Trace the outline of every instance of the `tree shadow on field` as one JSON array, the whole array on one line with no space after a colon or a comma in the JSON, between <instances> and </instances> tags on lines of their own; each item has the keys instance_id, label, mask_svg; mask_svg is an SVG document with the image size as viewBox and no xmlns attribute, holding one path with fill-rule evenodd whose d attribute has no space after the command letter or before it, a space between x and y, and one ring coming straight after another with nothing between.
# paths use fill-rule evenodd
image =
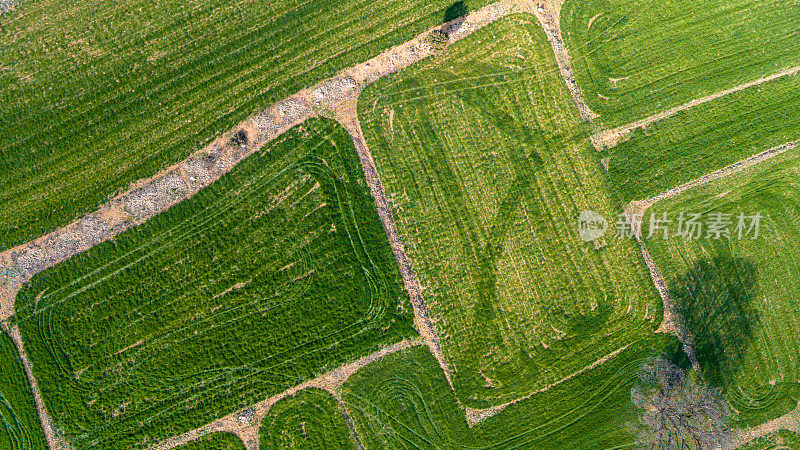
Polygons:
<instances>
[{"instance_id":1,"label":"tree shadow on field","mask_svg":"<svg viewBox=\"0 0 800 450\"><path fill-rule=\"evenodd\" d=\"M448 7L445 11L443 23L455 21L444 30L448 34L458 30L463 23L468 13L468 8L465 1L457 1Z\"/></svg>"},{"instance_id":2,"label":"tree shadow on field","mask_svg":"<svg viewBox=\"0 0 800 450\"><path fill-rule=\"evenodd\" d=\"M712 385L723 387L733 382L737 367L744 363L747 350L759 324L759 315L753 304L759 289L757 267L748 259L721 255L709 260L699 260L684 274L670 283L669 290L676 304L678 312L693 340L695 353L705 380Z\"/></svg>"}]
</instances>

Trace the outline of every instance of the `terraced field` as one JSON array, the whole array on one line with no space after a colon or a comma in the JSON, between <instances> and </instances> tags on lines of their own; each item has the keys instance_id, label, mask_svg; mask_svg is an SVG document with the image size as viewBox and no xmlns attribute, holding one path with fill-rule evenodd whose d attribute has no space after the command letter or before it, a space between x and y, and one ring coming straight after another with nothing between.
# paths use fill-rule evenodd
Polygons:
<instances>
[{"instance_id":1,"label":"terraced field","mask_svg":"<svg viewBox=\"0 0 800 450\"><path fill-rule=\"evenodd\" d=\"M25 2L15 10L0 17L0 37L4 49L0 54L0 181L0 251L65 225L138 179L152 175L169 164L182 159L251 114L348 66L358 63L443 21L451 1L349 0L274 1L252 0L219 3L204 0L151 2L143 0L115 2L46 0ZM490 0L470 0L470 8L481 7Z\"/></svg>"},{"instance_id":2,"label":"terraced field","mask_svg":"<svg viewBox=\"0 0 800 450\"><path fill-rule=\"evenodd\" d=\"M262 422L259 430L260 436L260 448L271 449L306 448L331 449L357 449L356 444L351 434L338 401L330 394L324 391L316 389L307 389L299 392L295 395L282 400L271 407L268 415Z\"/></svg>"},{"instance_id":3,"label":"terraced field","mask_svg":"<svg viewBox=\"0 0 800 450\"><path fill-rule=\"evenodd\" d=\"M224 432L218 432L207 435L180 447L179 450L245 450L245 447L241 440L236 436L230 433Z\"/></svg>"},{"instance_id":4,"label":"terraced field","mask_svg":"<svg viewBox=\"0 0 800 450\"><path fill-rule=\"evenodd\" d=\"M621 125L719 91L800 65L798 24L800 20L800 11L794 0L713 0L702 2L687 0L673 0L658 2L645 2L633 0L566 0L561 11L561 26L578 84L589 107L600 116L598 120L608 127Z\"/></svg>"},{"instance_id":5,"label":"terraced field","mask_svg":"<svg viewBox=\"0 0 800 450\"><path fill-rule=\"evenodd\" d=\"M611 203L603 191L601 169L555 63L553 53L538 22L531 15L515 15L492 24L450 48L445 56L425 61L396 76L386 77L364 91L359 101L359 116L398 226L441 339L459 400L467 406L481 408L516 399L560 380L651 332L661 319L660 301L632 243L611 239L600 251L579 239L576 222L582 209L591 209L613 218Z\"/></svg>"},{"instance_id":6,"label":"terraced field","mask_svg":"<svg viewBox=\"0 0 800 450\"><path fill-rule=\"evenodd\" d=\"M788 142L800 140L800 123L796 120L800 112L800 76L793 75L723 97L693 108L634 132L629 140L608 151L610 179L618 187L620 198L625 202L646 199L742 159Z\"/></svg>"},{"instance_id":7,"label":"terraced field","mask_svg":"<svg viewBox=\"0 0 800 450\"><path fill-rule=\"evenodd\" d=\"M704 214L706 221L714 213L729 214L731 239L707 237L711 229L705 224L702 238L687 240L677 237L664 240L659 233L646 241L648 249L667 280L671 294L695 340L695 349L704 377L708 382L725 388L729 401L739 413L740 423L748 425L758 424L794 409L800 399L800 336L798 319L800 280L797 274L800 257L800 195L796 187L800 181L800 151L790 151L743 172L688 191L681 195L658 203L651 210L657 217L666 212L676 221L680 212ZM737 231L739 213L747 215L762 214L758 236L754 239L754 230L747 234L752 219L745 219L741 240Z\"/></svg>"},{"instance_id":8,"label":"terraced field","mask_svg":"<svg viewBox=\"0 0 800 450\"><path fill-rule=\"evenodd\" d=\"M635 380L642 358L676 344L665 336L652 336L634 344L611 361L549 390L510 406L497 415L469 429L463 414L436 361L425 348L417 348L388 356L384 361L366 367L350 378L342 389L342 397L352 415L365 448L409 449L419 448L613 448L632 445L634 436L627 432L626 423L636 420L636 411L630 400L630 390Z\"/></svg>"},{"instance_id":9,"label":"terraced field","mask_svg":"<svg viewBox=\"0 0 800 450\"><path fill-rule=\"evenodd\" d=\"M17 350L12 341L7 334L0 329L0 448L12 450L18 450L46 448L47 444L39 420L30 386L27 379Z\"/></svg>"},{"instance_id":10,"label":"terraced field","mask_svg":"<svg viewBox=\"0 0 800 450\"><path fill-rule=\"evenodd\" d=\"M62 427L69 442L78 447L132 448L192 429L296 385L305 380L411 335L411 306L359 164L351 138L332 120L316 119L295 128L201 192L142 225L35 276L18 296L17 310L23 337L50 415Z\"/></svg>"}]
</instances>

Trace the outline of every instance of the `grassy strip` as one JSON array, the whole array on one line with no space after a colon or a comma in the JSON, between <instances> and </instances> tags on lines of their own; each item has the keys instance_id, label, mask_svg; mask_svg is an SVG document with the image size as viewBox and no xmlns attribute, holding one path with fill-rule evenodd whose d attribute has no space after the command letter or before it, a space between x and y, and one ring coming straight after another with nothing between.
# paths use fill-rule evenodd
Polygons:
<instances>
[{"instance_id":1,"label":"grassy strip","mask_svg":"<svg viewBox=\"0 0 800 450\"><path fill-rule=\"evenodd\" d=\"M283 399L271 407L269 413L262 422L259 432L261 448L278 449L296 448L355 449L356 445L352 438L338 401L330 393L317 389L307 389L299 392L294 396Z\"/></svg>"},{"instance_id":2,"label":"grassy strip","mask_svg":"<svg viewBox=\"0 0 800 450\"><path fill-rule=\"evenodd\" d=\"M800 57L796 49L800 44L800 36L797 25L800 21L800 11L792 0L713 0L702 2L675 0L666 2L623 0L566 0L561 12L561 26L578 83L590 108L600 115L599 121L608 127L619 126L704 96L799 65Z\"/></svg>"},{"instance_id":3,"label":"grassy strip","mask_svg":"<svg viewBox=\"0 0 800 450\"><path fill-rule=\"evenodd\" d=\"M673 220L671 237L665 240L660 232L647 239L647 247L666 279L673 298L695 340L695 349L705 380L724 388L734 408L738 411L740 424L757 425L792 410L800 399L800 332L800 302L797 295L800 285L797 273L800 261L800 197L796 188L800 178L800 151L790 151L745 171L690 190L676 197L657 203L645 218L646 236L650 212L659 218L665 213ZM679 213L703 213L701 237L689 241L675 235ZM728 214L730 239L709 237L711 214ZM758 213L762 215L758 237L744 229L740 240L737 230L739 213L749 216ZM746 218L744 224L748 228L752 220Z\"/></svg>"},{"instance_id":4,"label":"grassy strip","mask_svg":"<svg viewBox=\"0 0 800 450\"><path fill-rule=\"evenodd\" d=\"M494 23L450 48L445 55L381 80L364 91L358 104L361 123L387 193L399 231L420 280L431 315L435 318L459 400L467 406L482 408L519 398L565 377L650 332L660 318L660 302L635 248L629 242L611 241L602 250L578 239L577 219L582 209L591 209L612 218L612 205L601 184L602 174L594 152L587 144L587 135L557 69L551 47L536 19L529 15L514 15Z\"/></svg>"},{"instance_id":5,"label":"grassy strip","mask_svg":"<svg viewBox=\"0 0 800 450\"><path fill-rule=\"evenodd\" d=\"M632 137L608 152L610 158L609 171L610 179L618 188L621 199L625 202L649 198L703 175L765 150L800 138L800 123L796 120L800 112L800 76L791 76L733 94L685 111L633 133Z\"/></svg>"},{"instance_id":6,"label":"grassy strip","mask_svg":"<svg viewBox=\"0 0 800 450\"><path fill-rule=\"evenodd\" d=\"M48 410L73 445L129 448L188 431L412 334L410 304L351 142L346 132L332 120L316 119L296 128L190 199L134 229L35 276L21 291L16 302L19 322Z\"/></svg>"},{"instance_id":7,"label":"grassy strip","mask_svg":"<svg viewBox=\"0 0 800 450\"><path fill-rule=\"evenodd\" d=\"M47 444L38 417L34 402L33 396L18 353L10 337L0 330L0 385L0 448L15 450L46 448Z\"/></svg>"},{"instance_id":8,"label":"grassy strip","mask_svg":"<svg viewBox=\"0 0 800 450\"><path fill-rule=\"evenodd\" d=\"M160 169L183 158L258 110L401 42L443 21L451 0L417 1L318 0L304 1L246 0L222 3L197 0L102 2L55 0L25 2L14 11L0 17L0 118L0 251L58 228L93 208L135 180L155 174ZM491 0L474 0L469 7L478 8Z\"/></svg>"},{"instance_id":9,"label":"grassy strip","mask_svg":"<svg viewBox=\"0 0 800 450\"><path fill-rule=\"evenodd\" d=\"M342 389L342 397L352 415L359 433L367 448L409 449L420 448L613 448L632 446L634 437L627 431L627 423L636 421L636 410L630 399L630 391L643 358L675 344L671 337L650 335L605 363L566 382L508 407L497 415L469 429L464 415L434 358L424 347L388 356L384 361L366 367L351 377Z\"/></svg>"}]
</instances>

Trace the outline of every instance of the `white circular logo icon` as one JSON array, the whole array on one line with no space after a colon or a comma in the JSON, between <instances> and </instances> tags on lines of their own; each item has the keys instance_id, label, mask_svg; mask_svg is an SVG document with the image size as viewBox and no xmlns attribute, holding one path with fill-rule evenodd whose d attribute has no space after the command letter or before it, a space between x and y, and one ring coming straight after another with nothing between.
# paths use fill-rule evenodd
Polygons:
<instances>
[{"instance_id":1,"label":"white circular logo icon","mask_svg":"<svg viewBox=\"0 0 800 450\"><path fill-rule=\"evenodd\" d=\"M588 242L593 241L603 236L607 231L609 226L607 221L602 215L590 210L582 210L578 219L578 229L580 238L584 241Z\"/></svg>"}]
</instances>

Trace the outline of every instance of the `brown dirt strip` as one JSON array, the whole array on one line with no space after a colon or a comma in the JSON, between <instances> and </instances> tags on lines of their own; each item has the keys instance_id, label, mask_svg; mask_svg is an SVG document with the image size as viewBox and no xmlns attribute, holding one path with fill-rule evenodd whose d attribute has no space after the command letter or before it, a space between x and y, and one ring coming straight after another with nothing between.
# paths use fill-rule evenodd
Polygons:
<instances>
[{"instance_id":1,"label":"brown dirt strip","mask_svg":"<svg viewBox=\"0 0 800 450\"><path fill-rule=\"evenodd\" d=\"M563 0L519 0L515 2L520 10L535 15L540 22L552 46L558 67L573 100L577 108L582 121L591 123L598 115L589 109L583 98L582 93L575 79L567 49L564 43L560 28L560 14Z\"/></svg>"},{"instance_id":2,"label":"brown dirt strip","mask_svg":"<svg viewBox=\"0 0 800 450\"><path fill-rule=\"evenodd\" d=\"M410 295L414 316L414 325L439 363L452 389L451 374L444 356L442 352L438 334L427 311L427 307L421 293L421 288L414 274L411 261L407 256L401 240L376 167L369 149L366 144L356 110L356 99L347 108L343 108L338 111L337 120L343 125L350 135L356 147L358 155L374 200L377 211L389 241L399 267L405 288Z\"/></svg>"},{"instance_id":3,"label":"brown dirt strip","mask_svg":"<svg viewBox=\"0 0 800 450\"><path fill-rule=\"evenodd\" d=\"M676 196L690 189L736 173L770 159L796 147L796 142L790 142L757 154L683 184L651 198L644 200L631 202L623 209L629 223L636 227L634 218L642 218L647 210L661 200ZM663 277L653 260L640 236L637 236L637 242L656 288L662 300L664 313L662 322L656 331L674 335L678 337L692 363L695 370L699 373L699 365L693 350L694 346L690 335L683 324L678 314L673 300L670 295Z\"/></svg>"},{"instance_id":4,"label":"brown dirt strip","mask_svg":"<svg viewBox=\"0 0 800 450\"><path fill-rule=\"evenodd\" d=\"M304 382L281 393L266 399L247 408L229 415L179 436L173 437L151 448L159 450L165 450L174 448L214 432L222 431L234 433L241 438L249 450L258 450L258 429L261 422L267 415L272 405L285 398L291 396L304 389L315 388L324 390L339 398L339 390L349 377L361 368L390 354L425 344L422 339L418 338L410 341L404 340L396 344L384 348L372 354L345 365L311 380Z\"/></svg>"},{"instance_id":5,"label":"brown dirt strip","mask_svg":"<svg viewBox=\"0 0 800 450\"><path fill-rule=\"evenodd\" d=\"M16 347L23 364L24 370L33 393L34 401L42 428L44 432L49 449L54 450L70 449L70 448L62 439L59 433L53 425L49 415L46 410L41 394L33 374L32 366L24 350L23 344L19 330L16 324L10 324L3 320L0 324L2 328L11 339Z\"/></svg>"},{"instance_id":6,"label":"brown dirt strip","mask_svg":"<svg viewBox=\"0 0 800 450\"><path fill-rule=\"evenodd\" d=\"M796 66L775 74L752 81L697 99L627 125L611 129L601 131L591 136L591 141L594 147L599 151L605 148L613 148L620 142L628 138L630 132L638 128L645 128L646 126L669 117L683 111L742 90L762 84L780 78L797 74L800 70L800 66Z\"/></svg>"}]
</instances>

